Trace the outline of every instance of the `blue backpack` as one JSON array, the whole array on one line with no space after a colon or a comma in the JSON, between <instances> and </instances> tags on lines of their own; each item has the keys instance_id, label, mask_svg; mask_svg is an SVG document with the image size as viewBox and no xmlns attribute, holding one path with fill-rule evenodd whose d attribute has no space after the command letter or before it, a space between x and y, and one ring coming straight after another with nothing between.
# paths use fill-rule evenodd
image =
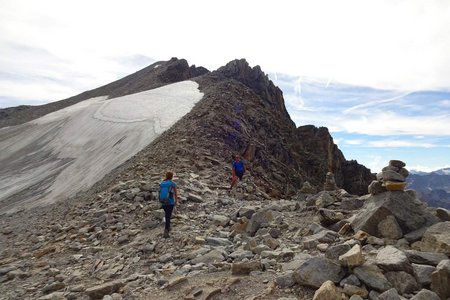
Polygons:
<instances>
[{"instance_id":1,"label":"blue backpack","mask_svg":"<svg viewBox=\"0 0 450 300\"><path fill-rule=\"evenodd\" d=\"M169 199L173 198L173 188L174 186L172 182L170 181L164 181L160 183L159 196L159 201L161 205L169 205L171 204L171 200Z\"/></svg>"}]
</instances>

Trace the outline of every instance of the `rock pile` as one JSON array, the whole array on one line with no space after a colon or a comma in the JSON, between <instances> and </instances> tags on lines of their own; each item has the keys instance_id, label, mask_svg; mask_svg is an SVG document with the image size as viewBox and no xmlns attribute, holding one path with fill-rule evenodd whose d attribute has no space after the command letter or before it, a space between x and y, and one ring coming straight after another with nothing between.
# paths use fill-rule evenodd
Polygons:
<instances>
[{"instance_id":1,"label":"rock pile","mask_svg":"<svg viewBox=\"0 0 450 300\"><path fill-rule=\"evenodd\" d=\"M336 183L335 181L334 174L332 172L328 172L326 175L326 179L324 185L324 190L327 191L333 191L337 189Z\"/></svg>"},{"instance_id":2,"label":"rock pile","mask_svg":"<svg viewBox=\"0 0 450 300\"><path fill-rule=\"evenodd\" d=\"M390 160L389 165L383 168L381 172L377 174L377 180L373 181L369 186L369 194L375 195L381 193L385 191L403 191L406 186L406 178L409 174L408 170L405 168L406 164L399 160Z\"/></svg>"}]
</instances>

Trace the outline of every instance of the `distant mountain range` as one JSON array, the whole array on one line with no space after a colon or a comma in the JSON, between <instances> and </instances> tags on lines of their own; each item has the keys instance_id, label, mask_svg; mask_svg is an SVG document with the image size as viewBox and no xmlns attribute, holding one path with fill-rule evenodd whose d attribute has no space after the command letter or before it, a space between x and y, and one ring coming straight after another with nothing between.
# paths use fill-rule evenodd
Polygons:
<instances>
[{"instance_id":1,"label":"distant mountain range","mask_svg":"<svg viewBox=\"0 0 450 300\"><path fill-rule=\"evenodd\" d=\"M407 177L408 187L417 191L424 202L428 203L429 206L436 207L442 207L450 209L450 168L444 168L429 173L421 172L411 171L410 175Z\"/></svg>"}]
</instances>

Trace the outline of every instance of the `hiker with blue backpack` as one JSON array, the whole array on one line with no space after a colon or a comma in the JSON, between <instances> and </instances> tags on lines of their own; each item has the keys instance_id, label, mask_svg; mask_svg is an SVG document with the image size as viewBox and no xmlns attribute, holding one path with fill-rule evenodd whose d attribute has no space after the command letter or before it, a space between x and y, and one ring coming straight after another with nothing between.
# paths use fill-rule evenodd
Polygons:
<instances>
[{"instance_id":1,"label":"hiker with blue backpack","mask_svg":"<svg viewBox=\"0 0 450 300\"><path fill-rule=\"evenodd\" d=\"M234 155L234 160L232 164L232 177L231 186L229 191L231 192L232 190L237 184L238 179L241 180L243 179L243 176L246 170L245 164L244 160L241 159L239 154Z\"/></svg>"},{"instance_id":2,"label":"hiker with blue backpack","mask_svg":"<svg viewBox=\"0 0 450 300\"><path fill-rule=\"evenodd\" d=\"M170 230L171 230L170 223L171 218L174 207L177 206L178 202L177 185L176 183L172 181L173 176L173 172L166 172L166 178L160 183L159 198L161 205L165 212L165 228L163 237L168 239Z\"/></svg>"}]
</instances>

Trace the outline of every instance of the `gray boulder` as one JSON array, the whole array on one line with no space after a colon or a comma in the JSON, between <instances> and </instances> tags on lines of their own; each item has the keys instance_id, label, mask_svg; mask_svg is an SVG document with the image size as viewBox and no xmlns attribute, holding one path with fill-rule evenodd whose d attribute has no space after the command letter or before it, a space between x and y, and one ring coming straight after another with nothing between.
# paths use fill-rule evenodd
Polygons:
<instances>
[{"instance_id":1,"label":"gray boulder","mask_svg":"<svg viewBox=\"0 0 450 300\"><path fill-rule=\"evenodd\" d=\"M435 224L427 229L422 238L421 249L422 251L426 251L443 253L450 254L450 221L442 222Z\"/></svg>"},{"instance_id":2,"label":"gray boulder","mask_svg":"<svg viewBox=\"0 0 450 300\"><path fill-rule=\"evenodd\" d=\"M389 271L406 271L412 273L412 267L405 253L402 251L392 246L386 246L385 248L381 249L378 253L376 257L376 262L377 266L384 270Z\"/></svg>"},{"instance_id":3,"label":"gray boulder","mask_svg":"<svg viewBox=\"0 0 450 300\"><path fill-rule=\"evenodd\" d=\"M414 296L409 300L440 300L439 296L435 293L431 291L426 289L423 289L419 292Z\"/></svg>"},{"instance_id":4,"label":"gray boulder","mask_svg":"<svg viewBox=\"0 0 450 300\"><path fill-rule=\"evenodd\" d=\"M409 294L420 289L420 287L417 282L415 278L410 274L403 271L395 272L391 271L393 272L387 272L385 275L388 280L399 293L403 295L405 294Z\"/></svg>"},{"instance_id":5,"label":"gray boulder","mask_svg":"<svg viewBox=\"0 0 450 300\"><path fill-rule=\"evenodd\" d=\"M432 252L425 252L413 250L405 250L404 252L408 258L411 263L422 264L436 266L443 260L448 259L448 258L445 254Z\"/></svg>"},{"instance_id":6,"label":"gray boulder","mask_svg":"<svg viewBox=\"0 0 450 300\"><path fill-rule=\"evenodd\" d=\"M391 284L387 279L382 272L377 266L367 263L363 265L355 268L353 272L359 279L369 287L378 291L382 292L392 288Z\"/></svg>"},{"instance_id":7,"label":"gray boulder","mask_svg":"<svg viewBox=\"0 0 450 300\"><path fill-rule=\"evenodd\" d=\"M302 244L305 249L315 249L318 244L321 243L332 243L339 239L339 235L335 232L330 230L324 230L312 235L304 237L302 240Z\"/></svg>"},{"instance_id":8,"label":"gray boulder","mask_svg":"<svg viewBox=\"0 0 450 300\"><path fill-rule=\"evenodd\" d=\"M392 288L380 294L378 297L379 300L401 300L400 296L395 288Z\"/></svg>"},{"instance_id":9,"label":"gray boulder","mask_svg":"<svg viewBox=\"0 0 450 300\"><path fill-rule=\"evenodd\" d=\"M269 223L273 220L273 214L271 210L259 210L252 215L246 229L247 233L251 235L252 236L257 232L259 228L266 227L268 227Z\"/></svg>"},{"instance_id":10,"label":"gray boulder","mask_svg":"<svg viewBox=\"0 0 450 300\"><path fill-rule=\"evenodd\" d=\"M319 288L325 281L330 280L336 283L340 282L345 275L344 269L338 264L328 259L321 257L313 257L302 264L299 268L294 271L294 278L296 282L300 284L314 287Z\"/></svg>"},{"instance_id":11,"label":"gray boulder","mask_svg":"<svg viewBox=\"0 0 450 300\"><path fill-rule=\"evenodd\" d=\"M447 259L440 262L437 267L436 271L432 273L432 279L431 288L441 299L445 299L450 298L450 260Z\"/></svg>"},{"instance_id":12,"label":"gray boulder","mask_svg":"<svg viewBox=\"0 0 450 300\"><path fill-rule=\"evenodd\" d=\"M431 284L431 280L432 274L436 269L437 268L433 266L414 264L412 264L414 273L414 275L418 283L422 285L427 285Z\"/></svg>"}]
</instances>

